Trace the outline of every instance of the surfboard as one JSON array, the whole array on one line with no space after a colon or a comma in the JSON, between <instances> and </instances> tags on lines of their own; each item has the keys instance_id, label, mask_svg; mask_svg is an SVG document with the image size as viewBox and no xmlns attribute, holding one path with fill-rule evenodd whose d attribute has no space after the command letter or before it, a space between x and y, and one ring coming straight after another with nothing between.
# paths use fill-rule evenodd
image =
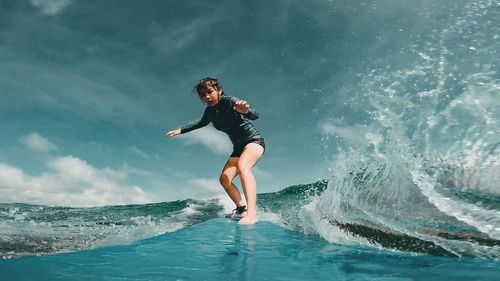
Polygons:
<instances>
[{"instance_id":1,"label":"surfboard","mask_svg":"<svg viewBox=\"0 0 500 281\"><path fill-rule=\"evenodd\" d=\"M243 218L242 214L246 212L246 206L242 206L244 207L239 207L243 209L243 211L244 212L240 213L236 210L240 208L238 208L234 209L230 214L226 215L226 218L229 218L233 220L238 221L242 218Z\"/></svg>"},{"instance_id":2,"label":"surfboard","mask_svg":"<svg viewBox=\"0 0 500 281\"><path fill-rule=\"evenodd\" d=\"M225 217L230 219L233 220L238 221L244 216L242 216L238 214L231 213L231 214L226 215Z\"/></svg>"}]
</instances>

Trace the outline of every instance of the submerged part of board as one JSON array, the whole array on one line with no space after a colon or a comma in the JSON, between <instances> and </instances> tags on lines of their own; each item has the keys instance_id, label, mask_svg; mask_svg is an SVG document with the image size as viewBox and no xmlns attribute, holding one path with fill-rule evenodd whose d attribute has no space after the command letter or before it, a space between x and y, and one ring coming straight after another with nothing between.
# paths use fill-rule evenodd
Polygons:
<instances>
[{"instance_id":1,"label":"submerged part of board","mask_svg":"<svg viewBox=\"0 0 500 281\"><path fill-rule=\"evenodd\" d=\"M233 213L226 215L225 217L233 220L238 221L242 218L244 217L240 214L237 214L233 212Z\"/></svg>"}]
</instances>

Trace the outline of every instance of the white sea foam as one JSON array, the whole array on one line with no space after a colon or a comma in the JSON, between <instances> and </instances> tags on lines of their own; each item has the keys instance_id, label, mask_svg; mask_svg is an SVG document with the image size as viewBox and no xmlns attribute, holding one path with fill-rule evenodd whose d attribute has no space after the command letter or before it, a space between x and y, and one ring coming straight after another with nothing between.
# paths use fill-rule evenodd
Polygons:
<instances>
[{"instance_id":1,"label":"white sea foam","mask_svg":"<svg viewBox=\"0 0 500 281\"><path fill-rule=\"evenodd\" d=\"M271 222L271 223L287 228L287 227L282 218L281 218L279 213L270 212L264 211L259 211L258 216L258 220L261 221Z\"/></svg>"},{"instance_id":2,"label":"white sea foam","mask_svg":"<svg viewBox=\"0 0 500 281\"><path fill-rule=\"evenodd\" d=\"M453 199L440 194L434 189L435 181L427 175L422 172L412 171L413 180L422 191L422 192L429 200L432 203L441 211L462 221L478 229L487 234L492 238L500 240L500 211L484 209L476 205L470 204L463 202L459 202Z\"/></svg>"},{"instance_id":3,"label":"white sea foam","mask_svg":"<svg viewBox=\"0 0 500 281\"><path fill-rule=\"evenodd\" d=\"M299 216L303 230L307 234L315 234L319 235L324 239L332 243L359 245L367 245L374 246L375 244L362 237L357 236L343 230L328 220L324 213L318 207L317 202L311 202L300 209Z\"/></svg>"}]
</instances>

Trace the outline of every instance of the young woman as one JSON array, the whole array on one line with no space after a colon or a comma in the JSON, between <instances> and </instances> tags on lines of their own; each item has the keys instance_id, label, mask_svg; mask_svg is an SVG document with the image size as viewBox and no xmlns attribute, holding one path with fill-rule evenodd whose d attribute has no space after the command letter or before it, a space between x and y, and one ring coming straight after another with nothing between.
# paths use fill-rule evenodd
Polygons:
<instances>
[{"instance_id":1,"label":"young woman","mask_svg":"<svg viewBox=\"0 0 500 281\"><path fill-rule=\"evenodd\" d=\"M217 79L208 77L201 80L195 87L196 91L201 99L207 106L201 119L183 127L166 133L167 136L173 137L205 126L212 122L215 128L228 134L233 146L233 151L226 163L222 171L219 181L237 207L232 213L244 216L239 222L241 224L253 224L257 221L256 198L256 182L252 170L253 167L264 153L265 147L264 139L249 120L256 120L259 116L255 110L250 108L249 104L245 100L240 100L234 97L225 96L223 89L220 83ZM233 180L236 176L240 177L247 206L242 205L240 192L237 187L233 184Z\"/></svg>"}]
</instances>

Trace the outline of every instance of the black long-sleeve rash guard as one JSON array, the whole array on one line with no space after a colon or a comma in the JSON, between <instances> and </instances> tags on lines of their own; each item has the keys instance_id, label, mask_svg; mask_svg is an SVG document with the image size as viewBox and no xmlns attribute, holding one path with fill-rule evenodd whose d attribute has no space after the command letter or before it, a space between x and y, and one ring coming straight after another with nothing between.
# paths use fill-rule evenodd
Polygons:
<instances>
[{"instance_id":1,"label":"black long-sleeve rash guard","mask_svg":"<svg viewBox=\"0 0 500 281\"><path fill-rule=\"evenodd\" d=\"M215 107L207 106L201 119L198 121L193 122L181 128L181 134L203 127L212 122L215 128L228 134L231 141L235 146L244 144L253 139L257 139L262 138L260 134L254 126L249 120L255 120L259 118L258 112L251 108L248 113L244 114L238 112L234 109L235 103L240 100L238 98L223 95Z\"/></svg>"}]
</instances>

